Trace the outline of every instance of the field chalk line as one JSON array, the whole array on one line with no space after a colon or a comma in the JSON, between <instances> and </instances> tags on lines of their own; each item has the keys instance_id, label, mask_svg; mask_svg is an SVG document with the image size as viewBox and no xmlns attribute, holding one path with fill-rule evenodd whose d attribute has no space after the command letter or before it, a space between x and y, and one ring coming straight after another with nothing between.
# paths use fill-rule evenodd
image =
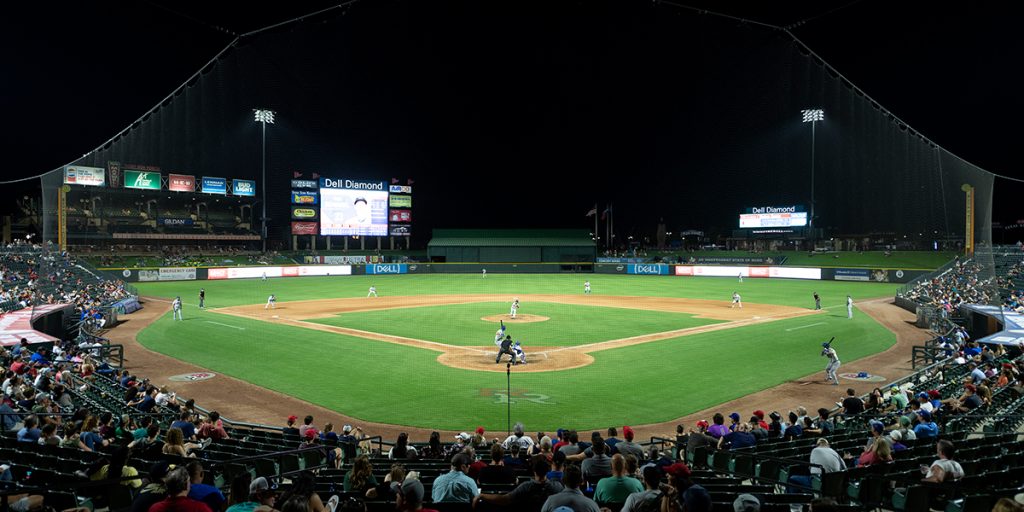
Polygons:
<instances>
[{"instance_id":1,"label":"field chalk line","mask_svg":"<svg viewBox=\"0 0 1024 512\"><path fill-rule=\"evenodd\" d=\"M245 328L241 327L234 326L227 324L206 320L205 323L208 323L239 330L246 330Z\"/></svg>"},{"instance_id":2,"label":"field chalk line","mask_svg":"<svg viewBox=\"0 0 1024 512\"><path fill-rule=\"evenodd\" d=\"M786 332L807 328L822 325L826 325L826 323L824 322L821 322L812 324L785 329Z\"/></svg>"}]
</instances>

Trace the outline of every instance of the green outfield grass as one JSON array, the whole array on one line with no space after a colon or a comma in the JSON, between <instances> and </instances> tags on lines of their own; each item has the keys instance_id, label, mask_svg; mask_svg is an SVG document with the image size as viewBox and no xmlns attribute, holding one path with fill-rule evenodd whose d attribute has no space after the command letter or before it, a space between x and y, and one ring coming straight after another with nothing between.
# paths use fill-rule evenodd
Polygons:
<instances>
[{"instance_id":1,"label":"green outfield grass","mask_svg":"<svg viewBox=\"0 0 1024 512\"><path fill-rule=\"evenodd\" d=\"M547 321L528 323L506 322L508 333L527 347L544 346L571 346L719 323L715 320L695 317L688 314L617 308L529 302L519 312L549 317ZM506 303L476 303L349 313L331 318L308 320L318 323L463 346L491 345L499 323L480 319L486 316L507 313L509 308Z\"/></svg>"},{"instance_id":2,"label":"green outfield grass","mask_svg":"<svg viewBox=\"0 0 1024 512\"><path fill-rule=\"evenodd\" d=\"M512 374L513 421L523 421L529 430L550 430L564 426L590 430L615 425L666 421L821 370L820 343L833 335L846 372L858 370L854 360L884 350L895 342L894 335L862 313L847 321L843 304L848 292L857 300L894 294L894 284L747 279L742 285L733 279L652 277L612 275L495 275L484 278L469 275L365 276L139 284L144 296L184 297L186 322L173 322L168 314L140 333L138 340L150 349L365 420L440 429L465 429L481 425L493 431L505 428L505 374L454 369L436 362L438 352L204 311L191 307L200 286L205 286L212 307L264 302L268 293L276 293L281 301L334 297L363 297L372 282L383 295L471 293L581 293L583 280L590 279L597 294L632 296L677 296L726 300L738 289L745 301L811 307L810 293L821 292L828 313L693 335L593 353L594 364L567 371ZM355 318L367 324L390 318L422 332L442 332L459 324L480 333L467 333L468 345L485 345L493 340L494 325L479 320L482 315L506 313L507 303L497 310L484 313L470 305L448 307L435 316L425 307L421 317L409 318L411 309L393 310L377 319ZM588 309L618 309L577 307L564 311L553 309L550 322L513 326L517 329L561 322L572 332L587 328L608 339L622 336L600 332L631 323L635 311L623 310L622 317L594 322ZM689 322L695 319L675 318L666 322ZM545 339L538 330L536 347Z\"/></svg>"}]
</instances>

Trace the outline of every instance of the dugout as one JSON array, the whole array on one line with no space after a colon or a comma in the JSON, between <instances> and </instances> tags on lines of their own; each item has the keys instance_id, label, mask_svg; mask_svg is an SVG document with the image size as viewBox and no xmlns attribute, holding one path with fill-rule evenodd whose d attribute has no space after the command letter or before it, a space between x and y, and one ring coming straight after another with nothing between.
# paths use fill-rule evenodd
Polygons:
<instances>
[{"instance_id":1,"label":"dugout","mask_svg":"<svg viewBox=\"0 0 1024 512\"><path fill-rule=\"evenodd\" d=\"M434 229L428 247L428 256L431 263L535 263L552 264L561 263L576 266L583 264L592 265L596 257L596 245L588 230L474 230Z\"/></svg>"}]
</instances>

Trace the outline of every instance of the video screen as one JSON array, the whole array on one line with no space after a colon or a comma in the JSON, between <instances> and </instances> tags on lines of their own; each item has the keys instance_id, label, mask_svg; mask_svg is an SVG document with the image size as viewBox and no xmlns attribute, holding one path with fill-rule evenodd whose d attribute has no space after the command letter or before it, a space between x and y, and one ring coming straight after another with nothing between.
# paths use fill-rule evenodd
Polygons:
<instances>
[{"instance_id":1,"label":"video screen","mask_svg":"<svg viewBox=\"0 0 1024 512\"><path fill-rule=\"evenodd\" d=\"M321 235L337 235L388 236L388 191L374 191L320 188Z\"/></svg>"}]
</instances>

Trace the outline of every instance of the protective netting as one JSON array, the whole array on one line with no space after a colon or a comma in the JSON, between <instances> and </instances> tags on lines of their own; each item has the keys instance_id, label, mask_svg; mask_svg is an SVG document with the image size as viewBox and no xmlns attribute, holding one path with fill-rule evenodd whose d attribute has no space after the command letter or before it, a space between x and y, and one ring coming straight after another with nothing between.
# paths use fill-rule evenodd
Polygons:
<instances>
[{"instance_id":1,"label":"protective netting","mask_svg":"<svg viewBox=\"0 0 1024 512\"><path fill-rule=\"evenodd\" d=\"M614 181L616 212L632 224L654 226L662 216L674 225L724 231L736 226L737 213L755 205L808 205L813 194L817 227L829 235L902 242L900 248L953 247L965 237L963 184L975 186L975 240L982 246L991 242L992 175L952 155L918 135L837 75L785 32L663 5L601 6L552 6L543 18L525 12L497 15L478 6L410 2L397 6L373 1L242 38L151 113L120 136L73 164L106 168L110 162L158 167L165 173L260 179L260 125L252 121L254 107L276 110L276 123L267 129L268 200L271 242L289 241L289 182L295 172L387 179L392 176L432 176L417 183L417 201L441 202L450 180L472 180L478 193L466 193L447 208L418 209L414 225L486 227L494 210L493 190L508 197L537 198L555 216L589 205L599 182ZM138 207L135 195L73 186L71 204L104 194L108 205ZM811 179L811 124L800 122L801 109L823 108L824 120L815 124L813 193ZM61 178L57 172L43 179L45 212L53 214ZM47 215L45 238L56 240L55 216ZM102 241L111 228L99 226L91 240ZM460 21L475 15L480 22L468 25ZM429 233L416 231L422 245ZM245 211L232 210L243 222Z\"/></svg>"}]
</instances>

